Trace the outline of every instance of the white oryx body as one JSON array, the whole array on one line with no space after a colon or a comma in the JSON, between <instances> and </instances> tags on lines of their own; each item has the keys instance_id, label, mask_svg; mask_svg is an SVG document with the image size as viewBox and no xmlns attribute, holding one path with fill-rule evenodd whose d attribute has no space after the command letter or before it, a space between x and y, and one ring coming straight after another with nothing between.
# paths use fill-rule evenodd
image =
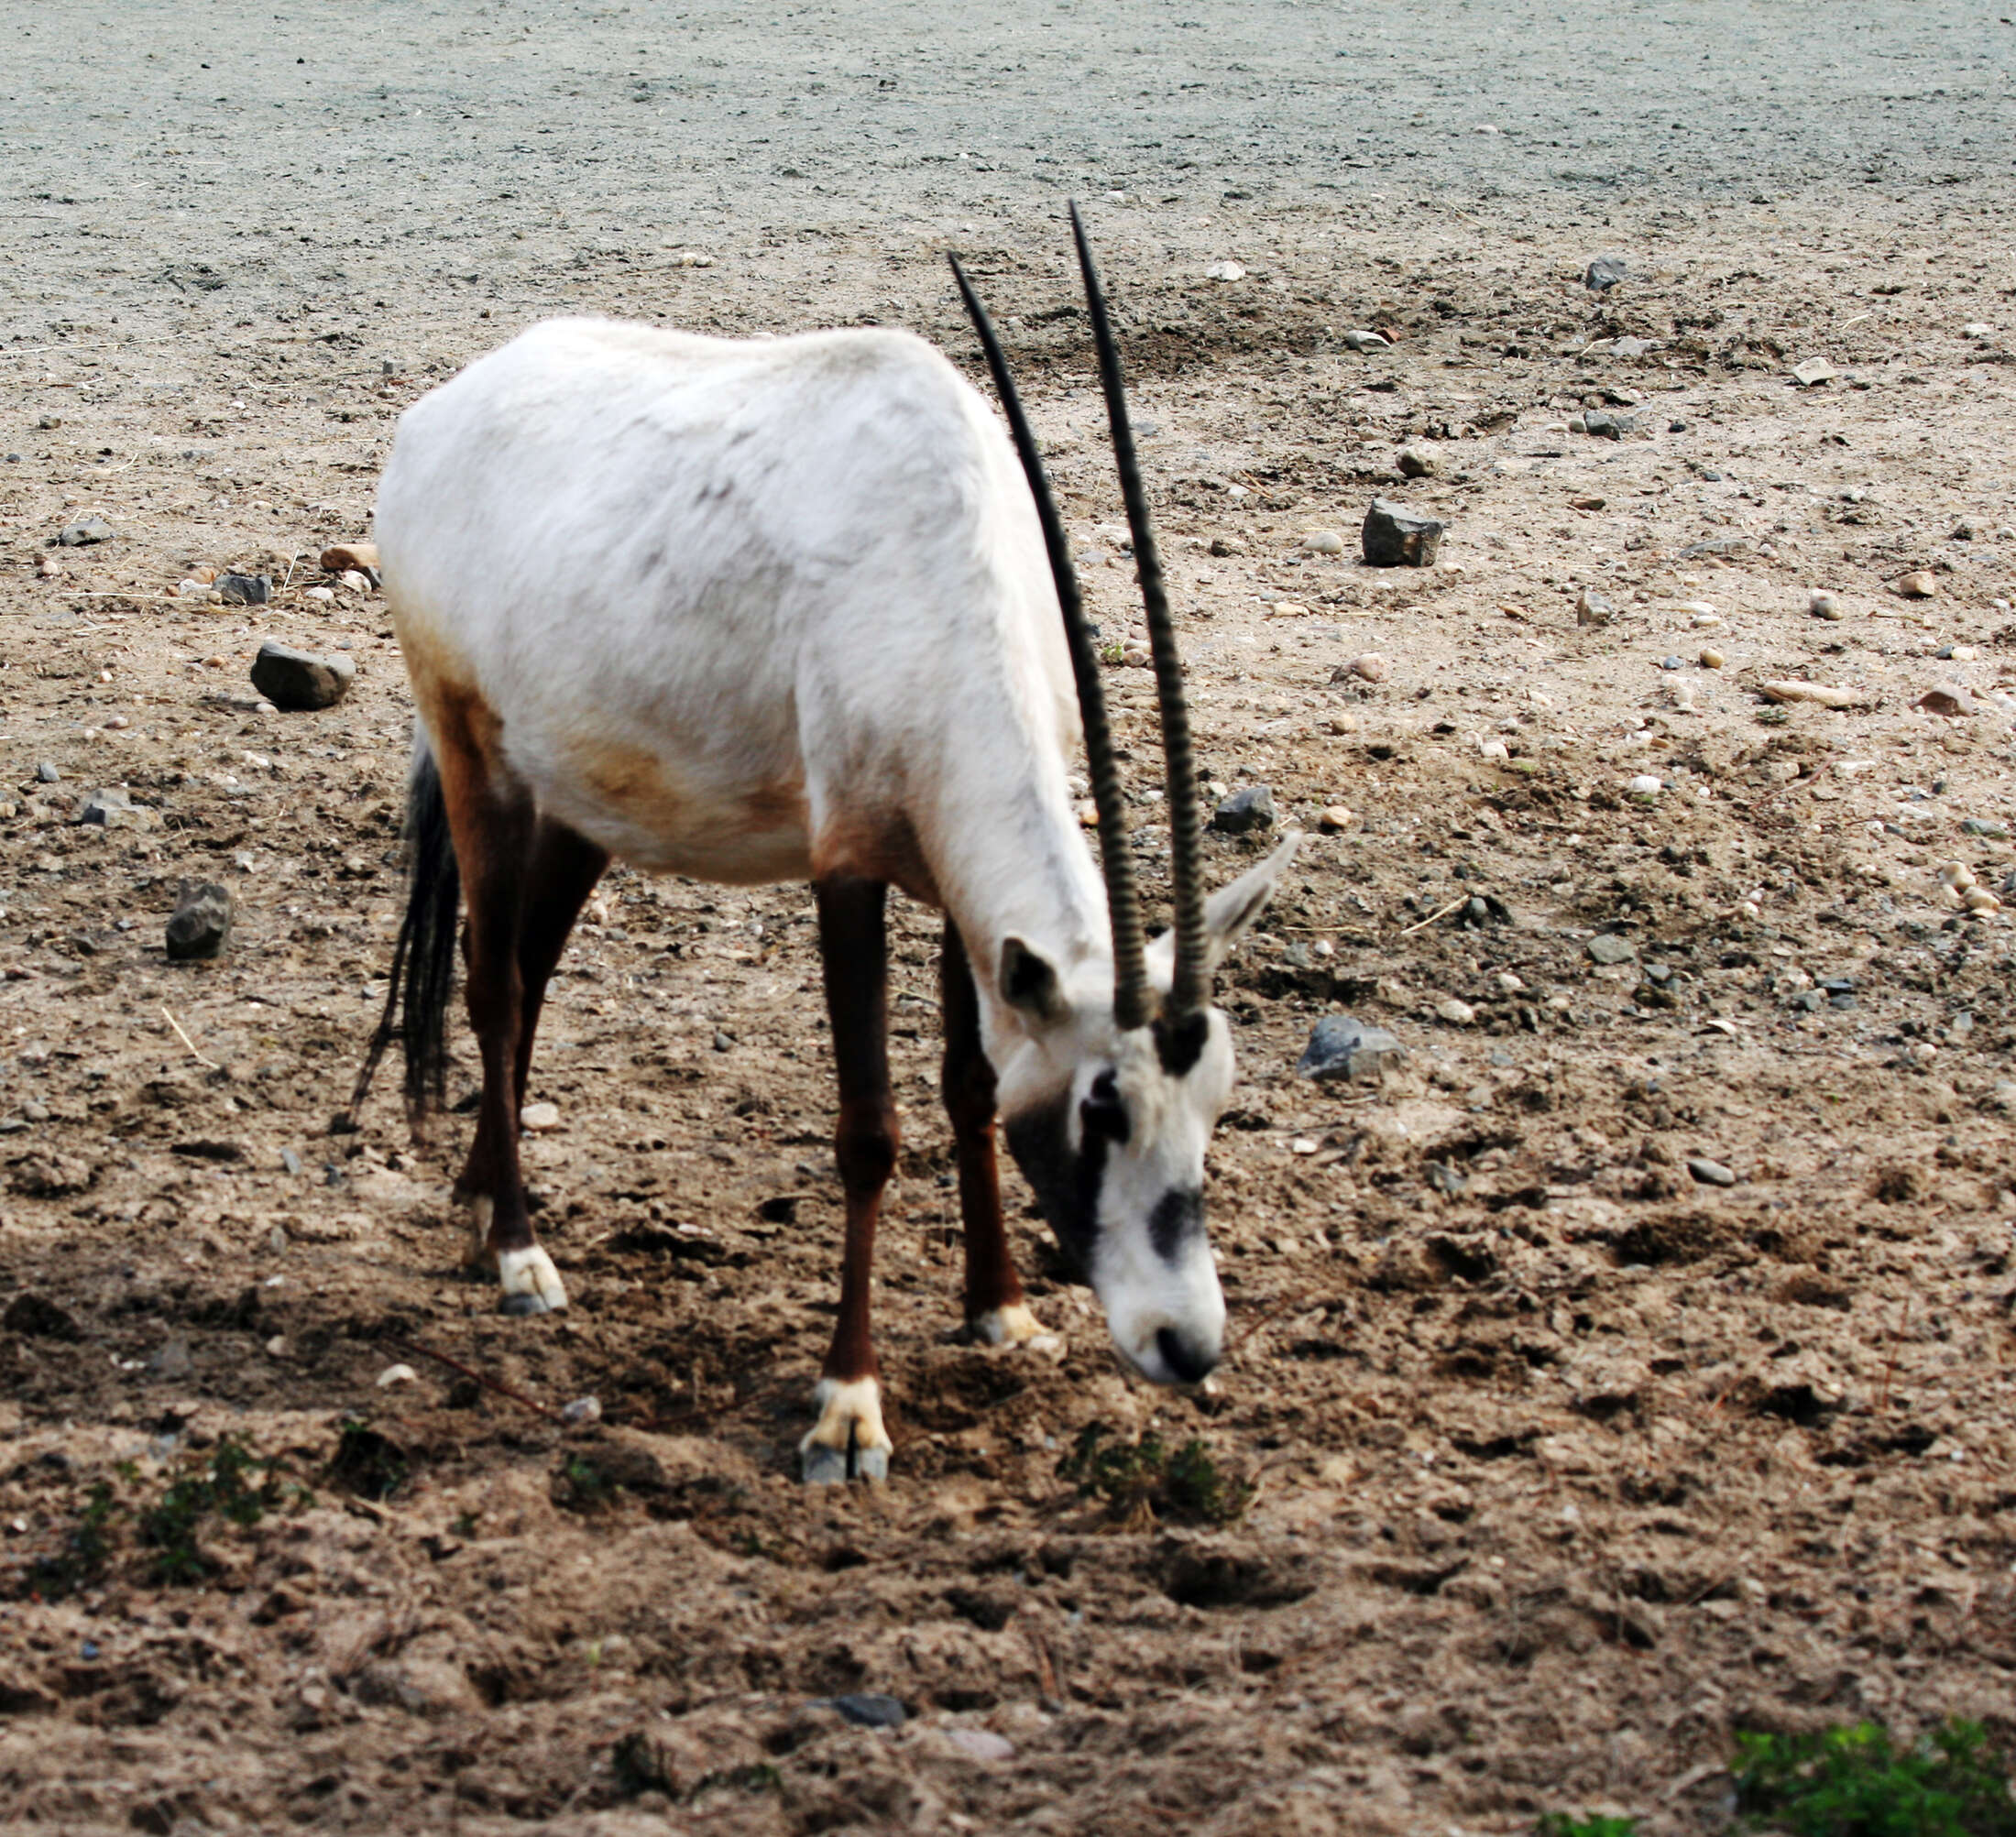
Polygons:
<instances>
[{"instance_id":1,"label":"white oryx body","mask_svg":"<svg viewBox=\"0 0 2016 1837\"><path fill-rule=\"evenodd\" d=\"M570 318L536 326L407 410L380 489L376 530L392 616L443 782L465 885L477 874L488 810L520 807L578 837L599 857L722 882L889 883L945 910L972 972L980 1034L1013 1147L1101 1296L1118 1348L1143 1373L1164 1382L1199 1375L1220 1357L1225 1313L1200 1207L1205 1145L1233 1081L1230 1034L1215 1009L1196 1062L1166 1071L1145 1027L1118 1029L1107 894L1070 804L1067 760L1079 735L1079 702L1043 531L1019 460L993 411L946 360L910 334L872 329L737 342ZM874 1378L835 1353L812 1448L886 1451ZM510 1243L491 1236L507 1292L531 1311L566 1305L559 1276L526 1225ZM1211 901L1212 960L1265 903L1286 852ZM999 1344L1036 1333L1010 1267L1006 1305L980 1308L975 1329ZM507 1183L480 1132L464 1189L514 1204L515 1147ZM538 890L500 891L495 864L484 868L491 934ZM484 1036L487 995L472 945L470 1011ZM1101 1143L1086 1142L1088 1106L1106 1105ZM1150 951L1150 976L1168 987L1167 946Z\"/></svg>"}]
</instances>

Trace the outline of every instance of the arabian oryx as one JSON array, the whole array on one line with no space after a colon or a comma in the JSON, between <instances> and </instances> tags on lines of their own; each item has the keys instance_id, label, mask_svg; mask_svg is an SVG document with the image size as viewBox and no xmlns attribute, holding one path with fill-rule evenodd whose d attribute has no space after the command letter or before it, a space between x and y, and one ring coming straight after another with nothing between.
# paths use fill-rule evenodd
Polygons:
<instances>
[{"instance_id":1,"label":"arabian oryx","mask_svg":"<svg viewBox=\"0 0 2016 1837\"><path fill-rule=\"evenodd\" d=\"M544 990L579 910L609 861L740 885L809 878L815 897L839 1094L837 1149L847 1213L839 1315L802 1453L806 1480L886 1475L889 1451L870 1326L870 1272L880 1200L899 1145L886 1054L884 905L890 886L944 911L942 1090L955 1138L965 1242L965 1316L978 1339L1011 1346L1039 1335L1005 1242L993 1134L996 1117L1048 1220L1097 1293L1123 1359L1155 1383L1198 1382L1222 1358L1226 1311L1202 1215L1205 1150L1234 1078L1228 1022L1209 1000L1212 968L1274 891L1295 839L1208 901L1200 884L1198 790L1173 626L1130 434L1117 351L1081 225L1072 213L1146 607L1166 740L1175 925L1145 942L1101 685L1062 527L994 332L955 261L1013 438L949 362L909 334L864 328L743 343L580 318L544 323L474 364L404 413L379 493L377 529L387 594L418 707L409 811L412 880L387 1006L358 1093L391 1037L403 1040L409 1103L440 1101L458 899L466 896L466 1009L482 1054L479 1121L458 1182L512 1313L564 1308L564 1284L529 1219L517 1138ZM1097 810L1104 886L1072 806L1068 764L1082 725Z\"/></svg>"}]
</instances>

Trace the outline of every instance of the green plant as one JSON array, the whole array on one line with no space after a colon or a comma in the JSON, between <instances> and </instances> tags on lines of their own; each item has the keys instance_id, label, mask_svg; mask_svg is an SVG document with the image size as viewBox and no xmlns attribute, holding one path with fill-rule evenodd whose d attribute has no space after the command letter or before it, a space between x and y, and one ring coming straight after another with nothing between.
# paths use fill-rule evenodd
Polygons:
<instances>
[{"instance_id":1,"label":"green plant","mask_svg":"<svg viewBox=\"0 0 2016 1837\"><path fill-rule=\"evenodd\" d=\"M1253 1489L1244 1481L1222 1472L1201 1439L1192 1438L1171 1452L1151 1430L1134 1443L1105 1442L1105 1426L1094 1422L1080 1432L1072 1450L1059 1464L1059 1476L1076 1484L1083 1496L1103 1499L1115 1516L1126 1521L1148 1515L1222 1525L1236 1521L1251 1502Z\"/></svg>"},{"instance_id":2,"label":"green plant","mask_svg":"<svg viewBox=\"0 0 2016 1837\"><path fill-rule=\"evenodd\" d=\"M1638 1837L1638 1826L1636 1818L1594 1815L1575 1819L1565 1813L1556 1812L1542 1815L1535 1828L1535 1837Z\"/></svg>"},{"instance_id":3,"label":"green plant","mask_svg":"<svg viewBox=\"0 0 2016 1837\"><path fill-rule=\"evenodd\" d=\"M247 1448L227 1435L220 1439L206 1463L200 1460L173 1478L157 1501L139 1511L137 1523L140 1543L155 1551L151 1565L152 1579L163 1584L193 1582L215 1572L218 1564L203 1548L199 1538L213 1516L243 1528L257 1525L268 1511L281 1505L286 1495L276 1460L260 1461ZM255 1484L250 1476L262 1474Z\"/></svg>"},{"instance_id":4,"label":"green plant","mask_svg":"<svg viewBox=\"0 0 2016 1837\"><path fill-rule=\"evenodd\" d=\"M65 1539L63 1549L56 1555L40 1557L34 1565L32 1587L46 1600L71 1594L98 1580L104 1573L112 1552L112 1525L122 1510L110 1482L100 1480L93 1484L85 1504Z\"/></svg>"},{"instance_id":5,"label":"green plant","mask_svg":"<svg viewBox=\"0 0 2016 1837\"><path fill-rule=\"evenodd\" d=\"M1954 1720L1909 1744L1900 1744L1879 1725L1868 1722L1802 1735L1739 1733L1735 1773L1738 1806L1757 1829L1765 1825L1795 1837L2016 1837L2016 1812L2007 1765L1978 1723Z\"/></svg>"}]
</instances>

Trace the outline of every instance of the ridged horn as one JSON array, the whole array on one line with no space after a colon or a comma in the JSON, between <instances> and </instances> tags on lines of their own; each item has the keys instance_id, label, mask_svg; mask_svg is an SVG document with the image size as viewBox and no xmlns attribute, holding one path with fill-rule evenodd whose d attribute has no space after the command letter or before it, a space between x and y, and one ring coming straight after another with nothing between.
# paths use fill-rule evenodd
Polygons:
<instances>
[{"instance_id":1,"label":"ridged horn","mask_svg":"<svg viewBox=\"0 0 2016 1837\"><path fill-rule=\"evenodd\" d=\"M1174 971L1167 1013L1172 1024L1200 1011L1210 1000L1209 958L1201 868L1198 783L1181 663L1159 555L1133 436L1120 355L1089 241L1075 201L1070 216L1096 348L1118 471L1132 536L1156 683L1165 754L1167 799L1171 832L1171 875L1175 937Z\"/></svg>"},{"instance_id":2,"label":"ridged horn","mask_svg":"<svg viewBox=\"0 0 2016 1837\"><path fill-rule=\"evenodd\" d=\"M978 335L1035 505L1061 610L1081 716L1109 908L1114 958L1114 1013L1116 1024L1128 1032L1142 1027L1153 1017L1153 997L1145 966L1145 938L1127 836L1124 801L1098 662L1068 541L1033 433L994 327L956 256L948 257L955 279Z\"/></svg>"}]
</instances>

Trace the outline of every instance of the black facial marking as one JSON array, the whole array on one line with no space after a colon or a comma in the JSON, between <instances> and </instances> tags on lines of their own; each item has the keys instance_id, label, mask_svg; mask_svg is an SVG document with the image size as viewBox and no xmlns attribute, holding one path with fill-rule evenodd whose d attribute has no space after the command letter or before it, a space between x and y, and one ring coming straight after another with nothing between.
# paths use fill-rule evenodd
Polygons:
<instances>
[{"instance_id":1,"label":"black facial marking","mask_svg":"<svg viewBox=\"0 0 2016 1837\"><path fill-rule=\"evenodd\" d=\"M1118 1093L1115 1073L1110 1069L1098 1074L1079 1107L1083 1133L1088 1140L1096 1135L1118 1143L1125 1143L1130 1137L1131 1126L1127 1111Z\"/></svg>"},{"instance_id":2,"label":"black facial marking","mask_svg":"<svg viewBox=\"0 0 2016 1837\"><path fill-rule=\"evenodd\" d=\"M1173 1023L1159 1018L1153 1024L1153 1034L1159 1061L1165 1073L1171 1077L1181 1077L1193 1068L1200 1057L1209 1036L1209 1015L1200 1011L1186 1015Z\"/></svg>"},{"instance_id":3,"label":"black facial marking","mask_svg":"<svg viewBox=\"0 0 2016 1837\"><path fill-rule=\"evenodd\" d=\"M1088 1128L1080 1148L1074 1154L1068 1138L1068 1095L1005 1121L1004 1131L1010 1152L1030 1185L1061 1247L1082 1269L1089 1268L1090 1249L1098 1230L1098 1208L1110 1138Z\"/></svg>"},{"instance_id":4,"label":"black facial marking","mask_svg":"<svg viewBox=\"0 0 2016 1837\"><path fill-rule=\"evenodd\" d=\"M1165 1263L1174 1264L1190 1241L1204 1230L1204 1213L1201 1191L1173 1188L1165 1193L1149 1217L1148 1227L1151 1244L1157 1256Z\"/></svg>"}]
</instances>

